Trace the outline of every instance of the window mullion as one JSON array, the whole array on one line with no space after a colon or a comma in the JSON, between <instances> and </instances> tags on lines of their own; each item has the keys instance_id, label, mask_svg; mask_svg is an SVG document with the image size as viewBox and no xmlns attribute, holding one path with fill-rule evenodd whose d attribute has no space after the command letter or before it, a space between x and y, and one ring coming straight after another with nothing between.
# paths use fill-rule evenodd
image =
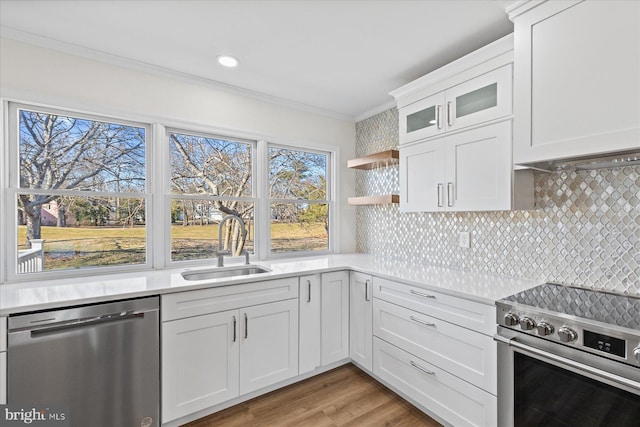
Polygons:
<instances>
[{"instance_id":1,"label":"window mullion","mask_svg":"<svg viewBox=\"0 0 640 427\"><path fill-rule=\"evenodd\" d=\"M256 157L257 157L256 166L256 181L258 201L256 204L256 222L259 223L258 232L256 239L257 253L260 259L265 259L268 257L270 245L270 218L269 185L268 154L268 143L263 140L257 142Z\"/></svg>"}]
</instances>

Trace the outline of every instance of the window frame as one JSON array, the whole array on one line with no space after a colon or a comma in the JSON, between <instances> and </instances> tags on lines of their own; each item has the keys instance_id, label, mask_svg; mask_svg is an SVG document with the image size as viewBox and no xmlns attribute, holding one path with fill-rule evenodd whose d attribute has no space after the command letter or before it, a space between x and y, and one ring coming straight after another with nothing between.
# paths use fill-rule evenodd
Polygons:
<instances>
[{"instance_id":1,"label":"window frame","mask_svg":"<svg viewBox=\"0 0 640 427\"><path fill-rule=\"evenodd\" d=\"M264 210L267 224L266 233L266 253L268 258L280 258L303 257L317 255L325 255L333 253L334 237L333 231L335 227L333 225L335 216L333 183L334 163L335 154L331 151L304 147L287 145L265 141L265 166L266 170L264 179L265 185L264 199L266 199ZM269 149L276 148L286 149L292 151L299 151L317 154L326 155L326 198L313 200L307 199L288 199L272 198L269 192ZM320 204L327 204L328 216L327 250L314 251L276 252L272 252L271 237L271 205L274 203L293 204L297 203Z\"/></svg>"},{"instance_id":2,"label":"window frame","mask_svg":"<svg viewBox=\"0 0 640 427\"><path fill-rule=\"evenodd\" d=\"M4 197L7 203L4 207L6 232L5 255L6 265L5 265L7 281L19 281L32 280L43 277L54 278L118 273L123 272L146 270L153 269L153 253L154 237L150 225L155 222L152 205L153 198L151 190L155 171L153 158L153 130L150 124L133 120L64 108L44 106L33 103L5 102L7 130L6 139L8 146L6 152L7 158L4 163L7 167L8 176L5 186L6 193ZM145 206L145 262L137 264L106 266L89 266L84 268L53 270L18 274L18 236L17 217L18 207L17 198L19 194L45 194L87 197L113 197L136 198L144 200ZM33 189L20 187L20 138L19 133L20 125L19 110L25 110L45 114L53 114L87 120L137 127L145 129L145 181L144 192L118 192L78 190Z\"/></svg>"},{"instance_id":3,"label":"window frame","mask_svg":"<svg viewBox=\"0 0 640 427\"><path fill-rule=\"evenodd\" d=\"M257 141L233 136L223 135L217 132L208 132L200 130L191 130L186 127L165 127L163 142L163 148L166 153L163 165L166 169L163 178L162 191L166 206L159 212L163 212L163 218L170 218L172 200L240 201L239 202L254 203L254 257L259 257L257 246L259 235L257 229L258 222L256 209L258 204L257 165ZM251 191L252 197L236 197L201 195L175 194L171 192L170 135L176 133L197 137L218 139L251 145ZM162 249L164 256L164 266L171 268L199 265L211 264L216 257L215 253L212 253L210 258L191 260L180 260L174 261L171 256L171 220L162 222L166 241ZM240 257L227 256L226 259L232 259Z\"/></svg>"},{"instance_id":4,"label":"window frame","mask_svg":"<svg viewBox=\"0 0 640 427\"><path fill-rule=\"evenodd\" d=\"M69 101L62 104L53 104L25 98L0 98L0 133L5 142L0 152L0 233L6 237L0 245L0 283L10 283L49 279L76 278L94 276L213 265L212 259L171 261L171 227L170 216L172 199L188 198L192 196L170 194L169 133L175 132L198 136L213 137L252 144L252 198L228 198L254 204L254 251L251 257L252 261L267 261L271 259L298 258L331 254L340 246L336 236L339 226L336 180L340 153L337 147L315 143L304 139L292 140L270 136L266 138L259 134L240 130L217 127L181 119L155 116L139 112L115 110L92 104L85 106L81 103ZM145 264L140 264L78 268L18 274L17 263L18 251L17 194L29 192L53 194L53 190L21 189L19 185L20 168L19 147L19 116L17 112L22 109L50 114L57 114L86 119L145 128L145 193L117 193L70 190L55 190L57 192L83 196L140 197L145 202L146 232ZM270 205L268 165L268 151L270 146L327 155L327 201L329 216L328 249L321 251L289 252L272 253L270 238ZM196 199L212 200L214 196L195 196ZM229 262L239 262L234 256Z\"/></svg>"}]
</instances>

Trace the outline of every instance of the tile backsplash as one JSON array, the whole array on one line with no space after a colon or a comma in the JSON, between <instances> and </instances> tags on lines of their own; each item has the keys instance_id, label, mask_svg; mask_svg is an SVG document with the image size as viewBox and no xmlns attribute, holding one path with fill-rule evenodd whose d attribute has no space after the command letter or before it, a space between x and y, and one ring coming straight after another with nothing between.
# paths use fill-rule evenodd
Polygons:
<instances>
[{"instance_id":1,"label":"tile backsplash","mask_svg":"<svg viewBox=\"0 0 640 427\"><path fill-rule=\"evenodd\" d=\"M357 251L387 258L480 272L574 285L640 296L640 166L590 171L547 173L536 173L534 180L536 210L526 211L439 213L400 213L397 205L361 206L356 207L357 229ZM363 156L398 147L398 111L393 108L356 124L356 155ZM356 170L356 195L399 194L398 165L366 171ZM457 234L461 231L470 231L472 246L468 249L458 247Z\"/></svg>"}]
</instances>

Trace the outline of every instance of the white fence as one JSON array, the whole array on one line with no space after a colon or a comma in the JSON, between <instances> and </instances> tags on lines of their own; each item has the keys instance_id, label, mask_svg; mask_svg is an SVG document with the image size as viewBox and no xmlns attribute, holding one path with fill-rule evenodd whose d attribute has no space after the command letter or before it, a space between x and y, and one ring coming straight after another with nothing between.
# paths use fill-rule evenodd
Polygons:
<instances>
[{"instance_id":1,"label":"white fence","mask_svg":"<svg viewBox=\"0 0 640 427\"><path fill-rule=\"evenodd\" d=\"M43 247L44 239L35 239L31 241L31 249L18 251L18 273L29 273L44 271L44 249Z\"/></svg>"}]
</instances>

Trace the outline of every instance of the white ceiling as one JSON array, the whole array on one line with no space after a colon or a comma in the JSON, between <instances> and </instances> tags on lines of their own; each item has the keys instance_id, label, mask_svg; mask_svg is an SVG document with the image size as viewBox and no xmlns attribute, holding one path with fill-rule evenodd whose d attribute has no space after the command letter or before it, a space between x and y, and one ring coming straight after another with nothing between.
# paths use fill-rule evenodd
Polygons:
<instances>
[{"instance_id":1,"label":"white ceiling","mask_svg":"<svg viewBox=\"0 0 640 427\"><path fill-rule=\"evenodd\" d=\"M34 1L0 0L0 35L105 60L179 74L229 88L237 88L251 95L350 120L359 120L390 106L393 100L388 92L513 31L504 9L508 1L486 0L370 1L185 1ZM218 54L231 54L240 59L240 67L232 70L219 66L215 60Z\"/></svg>"}]
</instances>

